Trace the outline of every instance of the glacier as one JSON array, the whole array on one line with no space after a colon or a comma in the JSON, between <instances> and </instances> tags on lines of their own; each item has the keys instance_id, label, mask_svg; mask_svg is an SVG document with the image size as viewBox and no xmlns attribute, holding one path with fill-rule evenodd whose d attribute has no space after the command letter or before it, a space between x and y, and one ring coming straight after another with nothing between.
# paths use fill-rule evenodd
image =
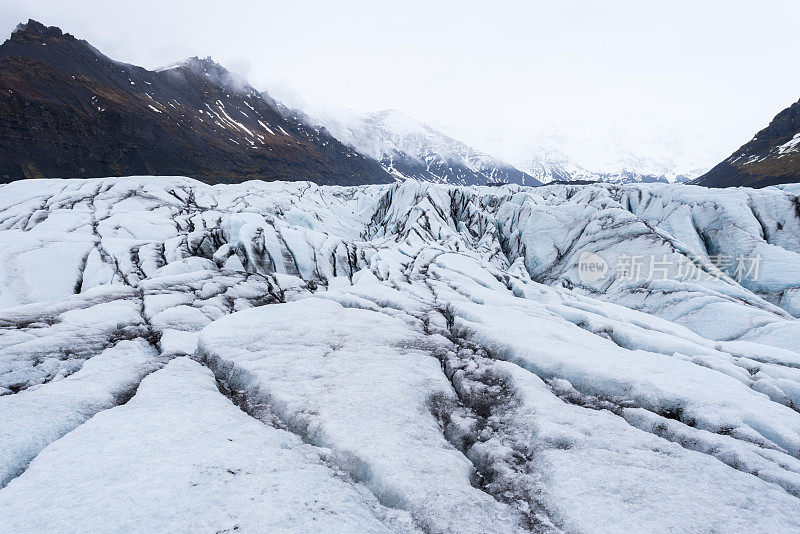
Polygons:
<instances>
[{"instance_id":1,"label":"glacier","mask_svg":"<svg viewBox=\"0 0 800 534\"><path fill-rule=\"evenodd\" d=\"M414 182L346 187L284 182L207 185L186 177L140 177L79 180L27 180L0 185L0 522L7 531L50 532L111 531L288 532L800 532L800 185L714 190L689 185L641 184L458 186ZM755 259L757 271L741 272L742 261ZM586 258L603 268L586 276Z\"/></svg>"}]
</instances>

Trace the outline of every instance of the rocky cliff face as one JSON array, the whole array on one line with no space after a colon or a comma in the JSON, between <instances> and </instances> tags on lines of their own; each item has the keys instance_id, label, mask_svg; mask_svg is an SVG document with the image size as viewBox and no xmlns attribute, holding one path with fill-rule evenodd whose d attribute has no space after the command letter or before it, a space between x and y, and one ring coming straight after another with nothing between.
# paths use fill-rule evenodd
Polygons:
<instances>
[{"instance_id":1,"label":"rocky cliff face","mask_svg":"<svg viewBox=\"0 0 800 534\"><path fill-rule=\"evenodd\" d=\"M757 133L755 137L710 171L693 182L709 187L727 187L736 186L763 187L783 183L792 183L800 181L800 100L778 114L766 128Z\"/></svg>"},{"instance_id":2,"label":"rocky cliff face","mask_svg":"<svg viewBox=\"0 0 800 534\"><path fill-rule=\"evenodd\" d=\"M309 127L282 115L273 101L211 60L194 58L157 72L111 60L87 43L57 29L31 21L19 27L0 48L0 181L42 177L88 177L144 174L193 176L208 182L233 182L251 179L278 180L308 180L322 184L363 184L392 181L381 166L340 143L323 130Z\"/></svg>"}]
</instances>

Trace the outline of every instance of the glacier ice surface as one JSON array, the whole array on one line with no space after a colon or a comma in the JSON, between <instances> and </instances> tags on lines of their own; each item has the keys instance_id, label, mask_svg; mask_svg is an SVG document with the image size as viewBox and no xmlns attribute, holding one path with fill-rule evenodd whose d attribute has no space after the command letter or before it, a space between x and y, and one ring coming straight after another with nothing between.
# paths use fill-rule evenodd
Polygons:
<instances>
[{"instance_id":1,"label":"glacier ice surface","mask_svg":"<svg viewBox=\"0 0 800 534\"><path fill-rule=\"evenodd\" d=\"M86 180L28 180L0 187L0 524L14 531L117 531L466 532L800 532L800 186L719 190L658 184L466 187L413 183L357 187L325 187L303 182L208 186L183 177L132 177ZM600 276L582 276L584 258L607 265ZM736 272L739 259L758 258L758 274ZM633 258L643 261L641 277L618 267Z\"/></svg>"}]
</instances>

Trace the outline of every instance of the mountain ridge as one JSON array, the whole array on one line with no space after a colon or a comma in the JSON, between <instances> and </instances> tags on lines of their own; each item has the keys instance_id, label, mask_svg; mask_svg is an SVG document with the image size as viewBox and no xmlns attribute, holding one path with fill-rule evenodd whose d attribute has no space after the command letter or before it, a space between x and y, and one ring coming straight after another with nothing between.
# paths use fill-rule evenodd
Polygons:
<instances>
[{"instance_id":1,"label":"mountain ridge","mask_svg":"<svg viewBox=\"0 0 800 534\"><path fill-rule=\"evenodd\" d=\"M726 159L721 162L709 171L691 183L708 187L721 187L744 186L758 188L785 183L800 182L800 99L777 114L768 125Z\"/></svg>"},{"instance_id":2,"label":"mountain ridge","mask_svg":"<svg viewBox=\"0 0 800 534\"><path fill-rule=\"evenodd\" d=\"M284 118L272 100L211 59L192 58L156 72L110 59L90 44L58 29L32 20L19 26L0 47L0 132L5 150L0 155L0 181L42 177L90 177L140 174L192 176L210 182L234 182L250 179L277 180L307 180L322 184L350 185L391 182L391 178L379 165L342 144L327 133Z\"/></svg>"}]
</instances>

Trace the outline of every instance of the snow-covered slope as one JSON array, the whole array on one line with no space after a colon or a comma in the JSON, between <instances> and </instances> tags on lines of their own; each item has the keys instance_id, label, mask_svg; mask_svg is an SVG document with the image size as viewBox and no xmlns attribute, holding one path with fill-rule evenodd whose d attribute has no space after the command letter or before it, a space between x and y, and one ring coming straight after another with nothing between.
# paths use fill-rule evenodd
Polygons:
<instances>
[{"instance_id":1,"label":"snow-covered slope","mask_svg":"<svg viewBox=\"0 0 800 534\"><path fill-rule=\"evenodd\" d=\"M598 181L596 178L576 164L561 152L551 147L538 146L537 148L532 147L520 158L519 165L540 182L544 184L555 182L570 182L580 180Z\"/></svg>"},{"instance_id":2,"label":"snow-covered slope","mask_svg":"<svg viewBox=\"0 0 800 534\"><path fill-rule=\"evenodd\" d=\"M656 184L465 187L418 183L349 187L280 182L209 186L187 178L135 177L106 179L18 181L0 188L0 524L10 532L122 531L353 532L800 532L800 209L800 187L724 190ZM738 268L758 258L758 272Z\"/></svg>"},{"instance_id":3,"label":"snow-covered slope","mask_svg":"<svg viewBox=\"0 0 800 534\"><path fill-rule=\"evenodd\" d=\"M353 112L340 112L334 115L327 115L319 120L339 141L354 148L360 153L380 162L383 167L399 181L411 179L427 182L463 185L483 185L487 183L514 183L522 185L538 185L537 181L527 174L489 155L475 149L397 111L387 110L364 115Z\"/></svg>"}]
</instances>

